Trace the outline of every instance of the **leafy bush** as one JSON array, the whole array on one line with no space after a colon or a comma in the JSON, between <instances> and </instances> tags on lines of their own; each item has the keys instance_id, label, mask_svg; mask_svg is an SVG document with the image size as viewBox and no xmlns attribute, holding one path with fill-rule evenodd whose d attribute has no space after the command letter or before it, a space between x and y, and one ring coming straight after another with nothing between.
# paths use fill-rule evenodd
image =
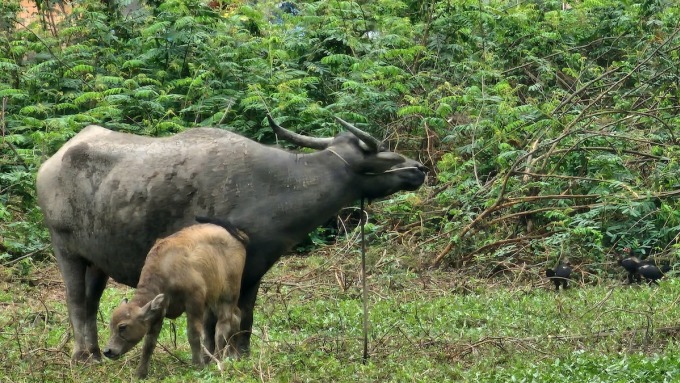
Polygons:
<instances>
[{"instance_id":1,"label":"leafy bush","mask_svg":"<svg viewBox=\"0 0 680 383\"><path fill-rule=\"evenodd\" d=\"M144 6L130 14L112 11L97 0L77 0L62 18L43 17L33 22L17 20L18 2L13 0L0 5L0 98L4 99L2 118L0 230L9 239L9 223L23 220L40 242L45 240L35 209L32 176L41 162L87 124L101 124L113 129L147 135L169 135L193 126L222 126L267 143L275 139L263 122L268 111L287 126L306 134L329 136L339 131L330 116L339 115L389 142L391 148L420 159L432 170L429 185L414 196L395 196L396 206L377 204L374 213L385 239L405 234L429 243L431 260L460 265L477 260L537 262L570 254L586 262L605 259L615 249L631 245L646 253L674 257L679 226L677 213L678 165L677 134L678 118L678 5L670 1L637 2L605 0L577 2L565 9L562 1L421 2L390 0L363 2L321 0L300 2L293 13L277 8L277 2L233 2L225 9L213 9L200 0L171 0ZM14 247L9 258L32 251L32 245L23 250Z\"/></svg>"}]
</instances>

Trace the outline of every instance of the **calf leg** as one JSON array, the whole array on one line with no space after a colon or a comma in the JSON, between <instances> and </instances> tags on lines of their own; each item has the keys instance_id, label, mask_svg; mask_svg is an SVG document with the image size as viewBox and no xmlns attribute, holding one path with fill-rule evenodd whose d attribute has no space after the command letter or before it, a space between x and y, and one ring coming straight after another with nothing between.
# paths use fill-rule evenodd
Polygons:
<instances>
[{"instance_id":1,"label":"calf leg","mask_svg":"<svg viewBox=\"0 0 680 383\"><path fill-rule=\"evenodd\" d=\"M224 351L232 331L231 326L231 305L221 303L217 309L217 314L218 320L216 324L215 337L214 341L216 346L215 351L215 357L219 359L224 359Z\"/></svg>"},{"instance_id":2,"label":"calf leg","mask_svg":"<svg viewBox=\"0 0 680 383\"><path fill-rule=\"evenodd\" d=\"M204 366L204 360L202 354L201 344L203 336L203 327L204 311L205 311L203 298L198 300L194 300L187 308L187 335L192 353L192 363L199 366Z\"/></svg>"},{"instance_id":3,"label":"calf leg","mask_svg":"<svg viewBox=\"0 0 680 383\"><path fill-rule=\"evenodd\" d=\"M206 310L203 323L203 341L205 346L209 353L215 354L215 346L217 318L216 314L211 310ZM208 363L210 360L210 355L204 355L204 363Z\"/></svg>"},{"instance_id":4,"label":"calf leg","mask_svg":"<svg viewBox=\"0 0 680 383\"><path fill-rule=\"evenodd\" d=\"M232 358L238 358L239 354L235 336L238 332L240 328L241 318L241 314L240 310L236 304L233 307L231 319L231 331L228 338L229 342L228 348L227 355Z\"/></svg>"},{"instance_id":5,"label":"calf leg","mask_svg":"<svg viewBox=\"0 0 680 383\"><path fill-rule=\"evenodd\" d=\"M242 356L246 356L249 355L250 349L250 340L253 322L253 313L258 291L259 290L260 280L250 286L246 287L242 286L238 306L240 310L240 331L235 336L235 342L238 354Z\"/></svg>"},{"instance_id":6,"label":"calf leg","mask_svg":"<svg viewBox=\"0 0 680 383\"><path fill-rule=\"evenodd\" d=\"M152 354L155 348L162 327L163 321L163 316L159 316L161 317L153 323L152 323L150 328L144 339L144 344L143 344L141 360L136 373L138 378L144 378L148 375L150 360Z\"/></svg>"}]
</instances>

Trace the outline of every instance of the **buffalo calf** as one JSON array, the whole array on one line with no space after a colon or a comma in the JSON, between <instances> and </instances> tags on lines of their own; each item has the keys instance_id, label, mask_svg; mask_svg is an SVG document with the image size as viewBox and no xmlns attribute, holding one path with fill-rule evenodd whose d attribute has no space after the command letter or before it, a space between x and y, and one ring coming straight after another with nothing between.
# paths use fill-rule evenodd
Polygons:
<instances>
[{"instance_id":1,"label":"buffalo calf","mask_svg":"<svg viewBox=\"0 0 680 383\"><path fill-rule=\"evenodd\" d=\"M247 237L228 223L222 222L219 226L211 223L189 226L170 236L157 241L147 256L134 297L130 301L124 300L113 312L110 324L110 338L103 354L112 359L120 357L145 337L140 365L137 370L137 377L147 377L150 358L155 347L164 317L174 319L186 311L188 340L191 347L193 364L200 366L209 361L210 356L202 353L201 341L210 353L215 353L218 358L222 357L226 349L228 355L236 355L236 350L231 341L233 335L238 331L240 324L240 311L237 305L245 261L245 244Z\"/></svg>"}]
</instances>

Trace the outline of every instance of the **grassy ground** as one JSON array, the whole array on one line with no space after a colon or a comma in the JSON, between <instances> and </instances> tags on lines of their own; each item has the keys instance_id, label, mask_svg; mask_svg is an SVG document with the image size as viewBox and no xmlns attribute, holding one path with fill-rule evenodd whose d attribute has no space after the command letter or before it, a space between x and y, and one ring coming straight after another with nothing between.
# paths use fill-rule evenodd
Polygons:
<instances>
[{"instance_id":1,"label":"grassy ground","mask_svg":"<svg viewBox=\"0 0 680 383\"><path fill-rule=\"evenodd\" d=\"M183 319L177 320L174 327L166 320L159 346L153 356L149 380L171 382L219 382L229 379L241 382L448 382L649 382L680 381L678 306L680 280L667 279L658 287L622 285L623 273L596 286L580 285L557 295L540 275L541 270L528 268L493 280L468 278L456 271L414 271L399 257L373 253L370 259L370 361L362 365L362 310L358 254L331 253L312 256L284 258L266 277L257 306L251 357L236 361L225 360L221 366L213 364L199 372L189 365L190 355ZM139 346L121 360L88 365L70 365L71 342L60 274L54 265L35 265L27 276L16 269L3 269L0 281L0 352L0 382L131 382L140 354ZM133 290L113 283L103 297L100 321L100 345L106 341L108 315L123 297L132 297Z\"/></svg>"}]
</instances>

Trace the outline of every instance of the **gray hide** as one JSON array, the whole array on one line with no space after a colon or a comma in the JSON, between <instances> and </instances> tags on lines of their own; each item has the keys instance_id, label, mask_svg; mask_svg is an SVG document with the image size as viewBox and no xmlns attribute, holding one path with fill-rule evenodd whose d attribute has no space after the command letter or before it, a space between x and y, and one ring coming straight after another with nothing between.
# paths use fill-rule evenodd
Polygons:
<instances>
[{"instance_id":1,"label":"gray hide","mask_svg":"<svg viewBox=\"0 0 680 383\"><path fill-rule=\"evenodd\" d=\"M283 130L270 120L273 129L294 143L325 149L309 154L300 154L262 145L232 132L213 128L194 128L170 137L153 138L115 132L98 126L87 126L41 166L37 176L38 201L51 236L54 252L66 285L69 314L74 330L74 361L101 357L97 339L96 318L100 298L109 277L130 286L136 286L147 253L155 241L194 223L196 215L228 220L250 237L239 305L242 313L241 335L237 341L240 353L248 353L253 312L260 280L281 255L340 210L363 197L371 199L384 197L401 190L415 190L424 182L426 168L418 162L391 152L382 151L381 145L350 133L342 133L332 139L308 138Z\"/></svg>"}]
</instances>

